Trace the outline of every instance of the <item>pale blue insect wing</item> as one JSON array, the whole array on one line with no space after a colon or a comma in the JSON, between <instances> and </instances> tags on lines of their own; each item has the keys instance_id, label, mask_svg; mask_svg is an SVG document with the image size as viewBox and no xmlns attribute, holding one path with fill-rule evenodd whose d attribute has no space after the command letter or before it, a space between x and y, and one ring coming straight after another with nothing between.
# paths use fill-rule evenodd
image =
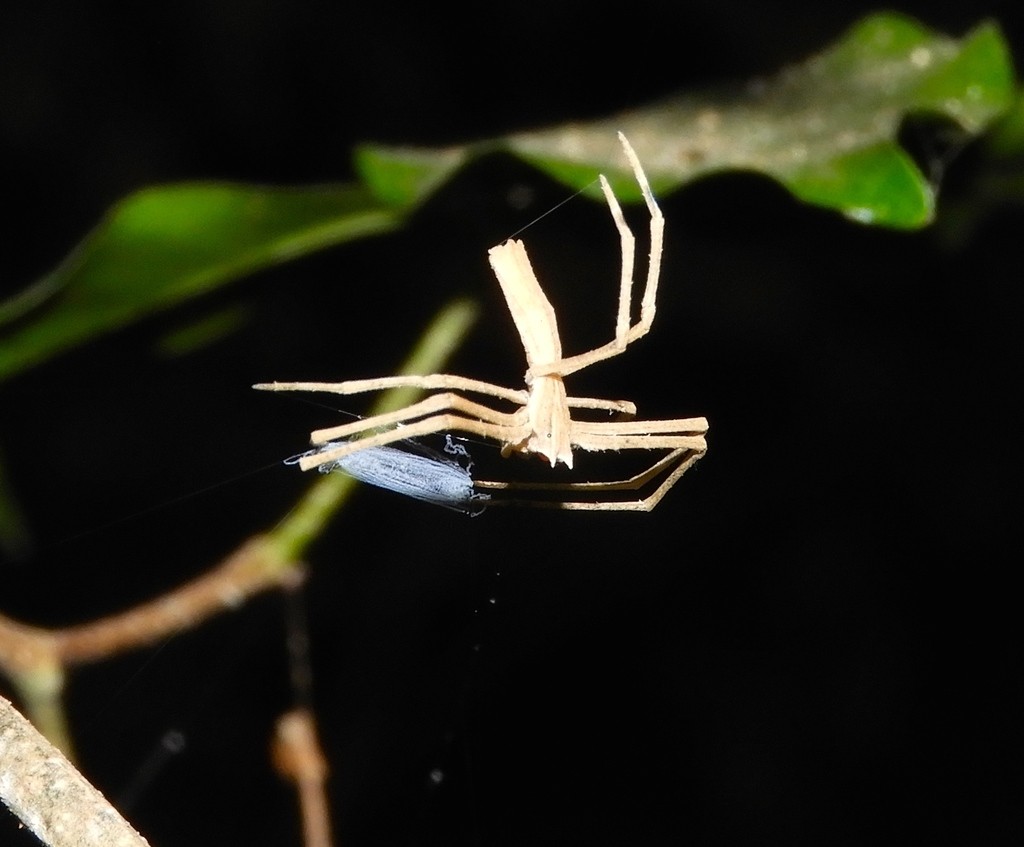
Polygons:
<instances>
[{"instance_id":1,"label":"pale blue insect wing","mask_svg":"<svg viewBox=\"0 0 1024 847\"><path fill-rule=\"evenodd\" d=\"M465 447L451 443L450 436L445 447L445 452L467 459L466 466L417 444L414 450L388 446L374 447L359 451L319 467L322 473L341 471L367 484L393 491L420 500L472 515L482 512L490 496L475 491L470 471L472 465ZM311 455L332 449L344 442L331 442L319 446L305 455ZM297 461L296 456L285 463Z\"/></svg>"}]
</instances>

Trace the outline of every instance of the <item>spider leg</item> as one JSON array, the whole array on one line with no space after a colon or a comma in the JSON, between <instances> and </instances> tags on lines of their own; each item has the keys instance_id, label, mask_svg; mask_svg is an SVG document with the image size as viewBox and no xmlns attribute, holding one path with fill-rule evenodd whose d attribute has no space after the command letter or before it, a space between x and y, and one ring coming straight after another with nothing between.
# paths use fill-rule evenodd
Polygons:
<instances>
[{"instance_id":1,"label":"spider leg","mask_svg":"<svg viewBox=\"0 0 1024 847\"><path fill-rule=\"evenodd\" d=\"M644 437L655 433L662 434L702 434L708 431L708 420L704 417L660 420L600 421L573 421L573 444L579 444L575 437L580 436L601 438L606 437L624 438L631 437Z\"/></svg>"},{"instance_id":2,"label":"spider leg","mask_svg":"<svg viewBox=\"0 0 1024 847\"><path fill-rule=\"evenodd\" d=\"M526 404L528 393L524 390L517 390L482 381L451 374L433 374L424 376L410 375L346 381L336 383L314 382L277 382L254 384L253 389L272 391L299 391L332 393L346 395L376 391L399 387L410 387L428 390L465 391L497 397L519 405Z\"/></svg>"},{"instance_id":3,"label":"spider leg","mask_svg":"<svg viewBox=\"0 0 1024 847\"><path fill-rule=\"evenodd\" d=\"M588 451L607 451L685 448L704 452L707 448L704 436L709 426L705 417L687 419L624 421L603 422L599 421L573 421L571 439L573 446Z\"/></svg>"},{"instance_id":4,"label":"spider leg","mask_svg":"<svg viewBox=\"0 0 1024 847\"><path fill-rule=\"evenodd\" d=\"M579 495L603 495L610 492L638 490L663 474L664 478L650 494L638 500L572 500L508 499L496 497L486 502L488 507L510 505L533 508L591 511L651 511L686 471L703 456L704 451L681 447L668 453L644 471L626 479L613 481L570 483L521 483L478 480L474 482L474 488L492 491L506 491L569 492Z\"/></svg>"},{"instance_id":5,"label":"spider leg","mask_svg":"<svg viewBox=\"0 0 1024 847\"><path fill-rule=\"evenodd\" d=\"M614 357L622 353L628 345L648 333L655 317L657 292L663 245L664 219L636 153L621 131L619 137L642 193L650 214L650 251L645 289L642 297L640 317L636 324L630 326L635 249L635 239L624 218L621 207L606 178L600 175L601 186L620 237L622 257L619 298L614 339L606 344L583 353L539 365L531 364L526 377L528 384L537 376L556 374L563 377L597 362Z\"/></svg>"},{"instance_id":6,"label":"spider leg","mask_svg":"<svg viewBox=\"0 0 1024 847\"><path fill-rule=\"evenodd\" d=\"M706 452L707 444L703 434L689 434L673 433L668 434L604 435L579 435L572 438L574 446L589 452L618 452L624 450L651 450L684 448Z\"/></svg>"},{"instance_id":7,"label":"spider leg","mask_svg":"<svg viewBox=\"0 0 1024 847\"><path fill-rule=\"evenodd\" d=\"M318 444L359 435L369 431L401 424L407 426L407 422L446 410L453 410L485 422L506 427L513 427L519 424L522 416L518 412L504 413L474 402L453 393L447 392L433 395L399 410L353 421L346 424L314 431L311 435L311 443Z\"/></svg>"},{"instance_id":8,"label":"spider leg","mask_svg":"<svg viewBox=\"0 0 1024 847\"><path fill-rule=\"evenodd\" d=\"M523 439L528 435L528 428L484 421L446 412L414 421L402 427L396 427L355 440L339 444L336 448L303 457L298 462L300 468L305 471L336 461L357 452L408 438L415 438L439 432L463 432L505 444Z\"/></svg>"},{"instance_id":9,"label":"spider leg","mask_svg":"<svg viewBox=\"0 0 1024 847\"><path fill-rule=\"evenodd\" d=\"M567 405L571 408L575 408L593 410L602 410L621 413L631 417L635 416L637 412L635 404L629 401L621 400L606 400L594 398L588 398L566 397Z\"/></svg>"},{"instance_id":10,"label":"spider leg","mask_svg":"<svg viewBox=\"0 0 1024 847\"><path fill-rule=\"evenodd\" d=\"M427 390L465 391L493 396L521 406L526 404L529 391L512 389L487 382L449 374L434 374L425 376L400 376L361 380L351 380L338 383L310 382L277 382L255 384L254 389L272 391L300 391L330 393L345 395L383 390L396 387L412 387ZM629 401L568 397L568 405L572 408L603 410L634 416L636 412L635 404Z\"/></svg>"}]
</instances>

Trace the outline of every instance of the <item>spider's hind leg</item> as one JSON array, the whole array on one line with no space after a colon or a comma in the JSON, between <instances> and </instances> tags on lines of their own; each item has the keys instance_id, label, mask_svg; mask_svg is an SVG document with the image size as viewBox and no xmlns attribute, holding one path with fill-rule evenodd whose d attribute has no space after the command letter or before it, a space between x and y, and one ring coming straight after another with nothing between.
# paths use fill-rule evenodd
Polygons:
<instances>
[{"instance_id":1,"label":"spider's hind leg","mask_svg":"<svg viewBox=\"0 0 1024 847\"><path fill-rule=\"evenodd\" d=\"M618 136L647 206L650 216L650 249L647 276L641 302L640 316L636 324L630 325L632 306L632 293L635 259L635 239L625 220L621 207L605 176L600 174L601 187L620 238L622 257L615 335L612 341L586 352L547 363L533 364L527 372L527 381L542 375L558 375L563 377L596 363L619 355L632 343L648 333L654 320L664 234L664 218L654 196L640 161L625 135L620 132Z\"/></svg>"},{"instance_id":2,"label":"spider's hind leg","mask_svg":"<svg viewBox=\"0 0 1024 847\"><path fill-rule=\"evenodd\" d=\"M705 451L683 447L671 451L645 470L629 478L614 481L567 483L528 483L479 480L474 482L475 489L496 493L487 505L499 506L510 505L532 508L597 511L651 511L689 468L703 456ZM605 495L623 491L638 491L663 475L665 476L647 496L633 500L608 499ZM562 492L576 496L580 499L557 499L544 496ZM514 496L519 492L535 492L540 496L533 499ZM507 498L496 492L507 492L512 495Z\"/></svg>"}]
</instances>

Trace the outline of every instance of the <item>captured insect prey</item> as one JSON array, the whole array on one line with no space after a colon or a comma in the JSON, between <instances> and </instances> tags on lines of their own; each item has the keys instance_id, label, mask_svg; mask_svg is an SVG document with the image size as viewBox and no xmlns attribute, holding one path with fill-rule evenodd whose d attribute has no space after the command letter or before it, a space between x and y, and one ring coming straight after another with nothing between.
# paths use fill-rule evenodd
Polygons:
<instances>
[{"instance_id":1,"label":"captured insect prey","mask_svg":"<svg viewBox=\"0 0 1024 847\"><path fill-rule=\"evenodd\" d=\"M450 435L446 435L444 450L448 457L418 443L403 441L394 446L383 446L366 449L317 465L322 473L340 471L368 484L474 516L481 514L491 496L475 491L471 475L472 461L464 445L454 443ZM311 450L285 460L285 464L298 464L303 457L317 456L344 444L346 442L327 442Z\"/></svg>"},{"instance_id":2,"label":"captured insect prey","mask_svg":"<svg viewBox=\"0 0 1024 847\"><path fill-rule=\"evenodd\" d=\"M620 142L649 211L650 254L638 320L633 324L631 314L636 242L606 177L598 178L620 240L622 259L614 337L607 344L564 358L555 313L533 270L523 242L511 239L489 250L489 261L500 285L523 345L527 365L525 389L514 389L457 375L398 376L330 383L278 382L254 385L259 390L323 392L348 395L405 386L436 392L402 409L311 433L311 441L318 447L297 460L302 470L338 463L404 439L445 432L458 432L499 443L503 455L539 456L553 468L559 463L572 470L575 448L585 451L666 451L644 471L624 479L555 483L524 483L500 480L476 480L472 488L501 493L490 504L578 510L651 511L686 471L706 453L708 421L703 417L637 421L635 405L631 401L573 397L567 394L564 378L579 370L624 353L629 345L648 333L654 320L665 222L639 160L628 140L619 132ZM466 398L465 393L487 396L509 404L507 412ZM574 418L573 409L589 413L618 413L617 420Z\"/></svg>"}]
</instances>

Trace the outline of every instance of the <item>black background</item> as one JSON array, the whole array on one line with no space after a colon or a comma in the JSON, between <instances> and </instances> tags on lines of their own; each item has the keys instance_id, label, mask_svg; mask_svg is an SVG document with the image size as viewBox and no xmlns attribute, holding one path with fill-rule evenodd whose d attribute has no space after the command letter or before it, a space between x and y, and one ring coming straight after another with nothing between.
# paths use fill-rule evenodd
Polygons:
<instances>
[{"instance_id":1,"label":"black background","mask_svg":"<svg viewBox=\"0 0 1024 847\"><path fill-rule=\"evenodd\" d=\"M708 416L710 452L651 515L491 511L473 520L380 491L363 491L312 550L308 603L320 731L332 765L331 802L339 843L394 845L1019 843L1021 839L1020 648L1013 645L1020 453L1021 208L1003 204L965 233L944 212L968 196L985 163L971 147L950 167L935 229L909 234L868 229L796 202L766 178L734 174L707 179L661 200L669 224L658 316L653 332L625 356L578 375L572 392L634 399L645 417ZM44 1L5 11L0 34L0 143L8 222L0 284L7 293L48 271L118 197L147 184L205 177L287 185L351 179L350 148L360 140L437 145L612 112L682 89L772 72L823 47L872 6L781 3L634 3L607 13L588 3L527 3L460 14L430 6L210 2L163 9ZM522 378L521 352L486 262L486 249L564 198L566 191L515 160L493 156L464 170L397 233L343 246L251 278L38 367L0 387L0 450L40 549L1 566L0 608L23 621L56 627L121 609L193 577L286 512L307 481L276 462L334 414L247 388L257 380L342 378L391 374L434 311L457 294L478 299L483 315L449 370L516 386ZM68 702L84 771L109 795L133 794L127 813L154 845L299 844L291 790L272 773L266 751L274 718L290 705L281 598L268 596L167 645L73 672ZM607 340L614 308L618 248L604 208L579 199L525 233L533 259L558 310L568 352ZM156 339L217 307L241 306L252 316L243 330L184 359L155 354ZM993 13L1019 52L1024 36L1008 4L900 7L954 36ZM164 732L183 731L187 747L142 788L138 774ZM140 516L137 512L266 466L270 469ZM12 819L0 821L0 843L31 843Z\"/></svg>"}]
</instances>

